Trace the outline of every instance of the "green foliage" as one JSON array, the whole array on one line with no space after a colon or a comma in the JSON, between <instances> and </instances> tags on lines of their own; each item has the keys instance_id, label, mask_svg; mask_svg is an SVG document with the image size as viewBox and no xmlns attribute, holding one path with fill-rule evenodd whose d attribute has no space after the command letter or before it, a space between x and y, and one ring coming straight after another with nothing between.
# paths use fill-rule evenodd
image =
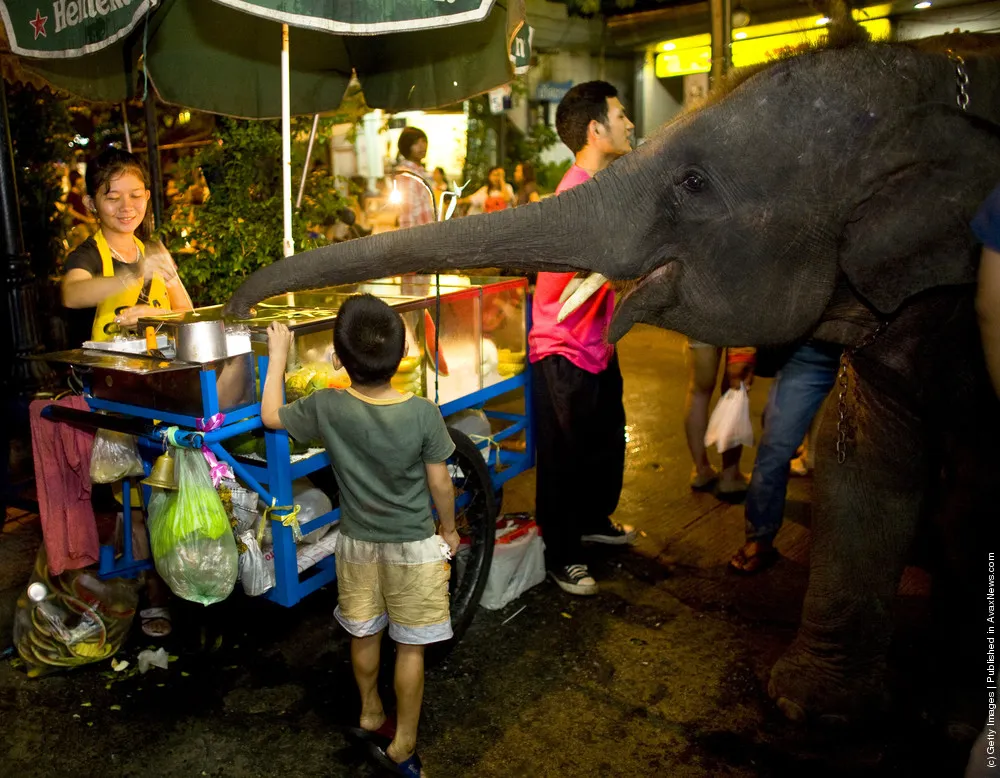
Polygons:
<instances>
[{"instance_id":1,"label":"green foliage","mask_svg":"<svg viewBox=\"0 0 1000 778\"><path fill-rule=\"evenodd\" d=\"M600 14L607 16L652 10L669 4L673 0L553 0L557 2L561 2L567 6L568 14L576 16L589 16Z\"/></svg>"},{"instance_id":2,"label":"green foliage","mask_svg":"<svg viewBox=\"0 0 1000 778\"><path fill-rule=\"evenodd\" d=\"M529 162L537 171L542 167L541 154L559 141L554 129L539 121L525 135L503 115L495 116L491 114L487 96L483 95L469 101L468 116L467 151L462 180L471 181L467 194L486 182L489 170L496 166L497 150L497 132L502 126L505 131L504 158L500 163L505 169L508 181L513 181L513 169L518 163ZM527 91L520 82L515 82L514 94L523 94Z\"/></svg>"},{"instance_id":3,"label":"green foliage","mask_svg":"<svg viewBox=\"0 0 1000 778\"><path fill-rule=\"evenodd\" d=\"M37 90L27 85L7 84L8 119L13 143L16 181L25 249L32 259L32 269L36 277L44 279L55 274L63 253L63 242L68 226L56 206L62 196L63 163L72 133L66 105L47 90Z\"/></svg>"},{"instance_id":4,"label":"green foliage","mask_svg":"<svg viewBox=\"0 0 1000 778\"><path fill-rule=\"evenodd\" d=\"M224 119L217 124L216 143L202 147L196 155L178 163L177 177L180 188L195 180L198 168L203 172L210 194L204 205L175 204L161 231L161 237L178 262L180 274L196 305L224 303L249 274L282 257L283 219L281 169L281 138L279 122ZM302 209L293 213L293 236L297 253L326 243L326 237L309 234L309 225L332 223L337 211L347 204L330 176L319 172L310 175ZM309 132L310 120L293 121L293 136ZM301 175L302 161L293 165L293 190Z\"/></svg>"},{"instance_id":5,"label":"green foliage","mask_svg":"<svg viewBox=\"0 0 1000 778\"><path fill-rule=\"evenodd\" d=\"M539 186L543 191L553 191L555 186L547 187L539 174L544 165L541 160L541 155L547 150L559 142L558 135L553 128L542 122L537 122L525 135L512 126L508 127L506 155L506 162L512 172L517 163L526 162L530 163L536 172L536 179Z\"/></svg>"},{"instance_id":6,"label":"green foliage","mask_svg":"<svg viewBox=\"0 0 1000 778\"><path fill-rule=\"evenodd\" d=\"M491 114L487 95L482 95L468 100L468 121L466 158L463 168L462 180L470 183L464 193L469 194L485 182L496 158L496 118Z\"/></svg>"},{"instance_id":7,"label":"green foliage","mask_svg":"<svg viewBox=\"0 0 1000 778\"><path fill-rule=\"evenodd\" d=\"M544 193L554 192L559 183L565 174L573 164L573 159L568 159L562 162L551 162L536 168L536 182L540 191Z\"/></svg>"}]
</instances>

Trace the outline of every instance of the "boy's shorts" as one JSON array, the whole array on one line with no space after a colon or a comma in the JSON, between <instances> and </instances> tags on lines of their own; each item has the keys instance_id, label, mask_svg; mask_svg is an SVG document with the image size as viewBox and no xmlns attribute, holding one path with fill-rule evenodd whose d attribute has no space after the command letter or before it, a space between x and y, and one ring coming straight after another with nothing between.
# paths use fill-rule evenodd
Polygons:
<instances>
[{"instance_id":1,"label":"boy's shorts","mask_svg":"<svg viewBox=\"0 0 1000 778\"><path fill-rule=\"evenodd\" d=\"M448 640L453 636L450 619L449 600L450 565L441 550L442 538L436 534L424 540L400 543L381 543L356 540L341 534L337 541L335 553L339 598L334 614L337 621L354 637L365 637L377 634L388 626L389 635L396 643L421 645Z\"/></svg>"}]
</instances>

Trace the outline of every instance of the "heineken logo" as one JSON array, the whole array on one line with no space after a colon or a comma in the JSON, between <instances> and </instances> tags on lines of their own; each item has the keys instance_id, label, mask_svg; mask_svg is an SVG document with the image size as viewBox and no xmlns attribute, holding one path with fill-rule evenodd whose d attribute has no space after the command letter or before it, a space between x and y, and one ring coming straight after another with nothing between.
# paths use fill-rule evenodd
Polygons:
<instances>
[{"instance_id":1,"label":"heineken logo","mask_svg":"<svg viewBox=\"0 0 1000 778\"><path fill-rule=\"evenodd\" d=\"M146 16L150 10L160 5L160 0L36 0L0 0L0 16L14 52L28 57L61 58L80 56L98 51L111 45L130 33Z\"/></svg>"},{"instance_id":2,"label":"heineken logo","mask_svg":"<svg viewBox=\"0 0 1000 778\"><path fill-rule=\"evenodd\" d=\"M57 34L68 27L72 27L91 19L103 17L129 6L132 0L55 0L52 4L52 13L54 17L55 33Z\"/></svg>"},{"instance_id":3,"label":"heineken logo","mask_svg":"<svg viewBox=\"0 0 1000 778\"><path fill-rule=\"evenodd\" d=\"M39 36L46 37L45 27L48 17L46 16L41 16L40 10L36 8L36 17L28 23L33 27L34 35L34 39L37 39Z\"/></svg>"}]
</instances>

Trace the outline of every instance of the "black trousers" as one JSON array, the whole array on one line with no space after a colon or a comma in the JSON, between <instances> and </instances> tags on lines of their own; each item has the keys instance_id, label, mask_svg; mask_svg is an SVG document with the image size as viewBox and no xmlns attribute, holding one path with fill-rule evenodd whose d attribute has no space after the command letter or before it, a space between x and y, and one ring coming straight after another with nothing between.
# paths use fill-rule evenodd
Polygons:
<instances>
[{"instance_id":1,"label":"black trousers","mask_svg":"<svg viewBox=\"0 0 1000 778\"><path fill-rule=\"evenodd\" d=\"M606 369L597 375L579 368L563 356L548 356L533 365L533 395L536 432L536 518L543 532L548 568L555 568L582 562L581 535L607 527L609 518L616 509L622 489L625 452L625 415L622 397L622 378L616 353Z\"/></svg>"}]
</instances>

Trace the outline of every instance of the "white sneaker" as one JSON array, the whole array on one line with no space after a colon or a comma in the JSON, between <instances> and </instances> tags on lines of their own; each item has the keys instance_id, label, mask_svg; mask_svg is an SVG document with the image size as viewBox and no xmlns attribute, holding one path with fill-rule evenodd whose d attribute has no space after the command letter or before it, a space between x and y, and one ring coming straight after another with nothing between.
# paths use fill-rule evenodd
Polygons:
<instances>
[{"instance_id":1,"label":"white sneaker","mask_svg":"<svg viewBox=\"0 0 1000 778\"><path fill-rule=\"evenodd\" d=\"M572 594L586 596L598 594L598 585L594 578L590 575L587 566L582 564L574 564L555 570L549 570L548 574L562 590Z\"/></svg>"},{"instance_id":2,"label":"white sneaker","mask_svg":"<svg viewBox=\"0 0 1000 778\"><path fill-rule=\"evenodd\" d=\"M609 521L607 528L595 533L582 535L580 541L587 542L598 543L612 545L632 545L636 543L638 535L637 531L633 526Z\"/></svg>"}]
</instances>

